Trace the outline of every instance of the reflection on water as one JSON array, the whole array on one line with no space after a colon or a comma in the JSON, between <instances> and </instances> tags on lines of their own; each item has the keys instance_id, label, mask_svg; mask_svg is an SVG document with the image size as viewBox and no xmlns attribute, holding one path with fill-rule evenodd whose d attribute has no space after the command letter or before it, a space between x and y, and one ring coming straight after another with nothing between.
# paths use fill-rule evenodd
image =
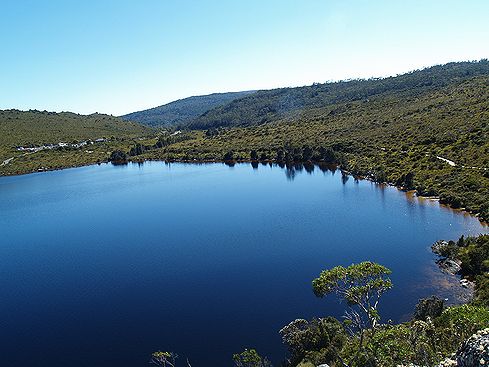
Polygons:
<instances>
[{"instance_id":1,"label":"reflection on water","mask_svg":"<svg viewBox=\"0 0 489 367\"><path fill-rule=\"evenodd\" d=\"M103 165L0 179L0 287L2 294L0 305L0 351L3 366L24 365L26 355L42 355L41 366L62 367L68 359L71 366L137 366L146 363L151 352L158 349L172 350L200 366L229 365L233 353L252 347L269 356L277 365L285 353L277 331L293 319L331 315L341 318L344 308L334 297L319 300L312 294L311 281L323 269L370 259L392 268L394 288L385 295L380 310L385 319L399 320L412 312L418 299L437 292L445 298L457 299L459 291L457 277L448 278L437 269L429 246L438 239L456 239L460 236L487 231L474 217L444 208L435 201L424 200L391 187L354 179L330 166L250 164L188 164L148 162L121 166Z\"/></svg>"}]
</instances>

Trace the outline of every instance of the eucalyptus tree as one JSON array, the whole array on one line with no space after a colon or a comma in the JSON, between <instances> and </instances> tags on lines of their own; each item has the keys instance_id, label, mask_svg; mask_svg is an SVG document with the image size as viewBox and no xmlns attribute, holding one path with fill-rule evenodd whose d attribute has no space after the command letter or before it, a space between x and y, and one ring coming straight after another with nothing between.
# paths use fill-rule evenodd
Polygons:
<instances>
[{"instance_id":1,"label":"eucalyptus tree","mask_svg":"<svg viewBox=\"0 0 489 367\"><path fill-rule=\"evenodd\" d=\"M391 270L384 266L370 261L366 261L358 264L353 264L347 267L337 266L331 269L322 271L319 277L313 280L312 284L315 295L319 297L324 297L333 293L347 302L348 309L345 313L346 323L351 329L356 329L360 332L361 342L362 346L364 329L375 329L380 319L378 311L378 305L382 295L387 291L392 288L392 283L388 276L391 274Z\"/></svg>"}]
</instances>

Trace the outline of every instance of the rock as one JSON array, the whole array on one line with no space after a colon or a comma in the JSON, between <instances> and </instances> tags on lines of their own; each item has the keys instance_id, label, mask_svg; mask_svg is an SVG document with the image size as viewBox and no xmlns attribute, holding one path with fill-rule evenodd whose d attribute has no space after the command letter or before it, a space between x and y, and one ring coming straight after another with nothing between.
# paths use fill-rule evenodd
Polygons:
<instances>
[{"instance_id":1,"label":"rock","mask_svg":"<svg viewBox=\"0 0 489 367\"><path fill-rule=\"evenodd\" d=\"M436 241L431 247L432 251L436 254L442 256L443 249L447 247L445 246L448 246L448 242L444 240L438 240L440 241Z\"/></svg>"},{"instance_id":2,"label":"rock","mask_svg":"<svg viewBox=\"0 0 489 367\"><path fill-rule=\"evenodd\" d=\"M453 359L447 358L441 362L440 363L440 364L435 367L457 367L457 362Z\"/></svg>"},{"instance_id":3,"label":"rock","mask_svg":"<svg viewBox=\"0 0 489 367\"><path fill-rule=\"evenodd\" d=\"M485 367L489 362L489 327L480 331L473 335L466 341L462 345L457 352L456 355L457 367Z\"/></svg>"},{"instance_id":4,"label":"rock","mask_svg":"<svg viewBox=\"0 0 489 367\"><path fill-rule=\"evenodd\" d=\"M460 261L453 260L445 258L437 261L438 266L444 271L445 271L451 274L455 274L459 273L461 269L460 262Z\"/></svg>"}]
</instances>

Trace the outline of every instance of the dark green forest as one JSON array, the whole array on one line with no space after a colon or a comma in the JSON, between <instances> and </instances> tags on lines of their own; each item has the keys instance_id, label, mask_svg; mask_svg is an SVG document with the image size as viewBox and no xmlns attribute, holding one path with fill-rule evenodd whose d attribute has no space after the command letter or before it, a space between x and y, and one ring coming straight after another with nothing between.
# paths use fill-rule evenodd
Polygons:
<instances>
[{"instance_id":1,"label":"dark green forest","mask_svg":"<svg viewBox=\"0 0 489 367\"><path fill-rule=\"evenodd\" d=\"M489 63L486 59L479 62L467 63L452 63L414 71L409 73L387 78L374 78L366 80L354 80L320 84L318 83L310 86L259 91L246 97L236 99L229 103L210 110L191 122L188 127L201 129L212 127L247 126L273 122L301 118L304 112L313 109L332 108L336 106L344 106L348 103L363 102L388 98L392 99L415 98L422 95L474 77L489 74Z\"/></svg>"},{"instance_id":2,"label":"dark green forest","mask_svg":"<svg viewBox=\"0 0 489 367\"><path fill-rule=\"evenodd\" d=\"M186 126L192 121L209 110L226 104L236 99L253 93L253 91L245 91L243 92L215 93L208 95L190 97L182 99L160 106L149 109L128 114L120 117L125 120L137 122L146 125L156 127L175 127Z\"/></svg>"}]
</instances>

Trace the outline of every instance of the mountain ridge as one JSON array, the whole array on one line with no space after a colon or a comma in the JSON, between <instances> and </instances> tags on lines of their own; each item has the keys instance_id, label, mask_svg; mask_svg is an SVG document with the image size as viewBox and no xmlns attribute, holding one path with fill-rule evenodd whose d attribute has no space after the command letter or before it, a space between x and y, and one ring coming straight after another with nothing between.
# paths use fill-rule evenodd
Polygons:
<instances>
[{"instance_id":1,"label":"mountain ridge","mask_svg":"<svg viewBox=\"0 0 489 367\"><path fill-rule=\"evenodd\" d=\"M123 120L135 122L154 127L167 127L186 126L192 120L209 110L229 102L235 99L241 98L256 91L241 91L239 92L228 92L207 94L207 95L192 96L180 99L152 108L134 112L120 116Z\"/></svg>"}]
</instances>

